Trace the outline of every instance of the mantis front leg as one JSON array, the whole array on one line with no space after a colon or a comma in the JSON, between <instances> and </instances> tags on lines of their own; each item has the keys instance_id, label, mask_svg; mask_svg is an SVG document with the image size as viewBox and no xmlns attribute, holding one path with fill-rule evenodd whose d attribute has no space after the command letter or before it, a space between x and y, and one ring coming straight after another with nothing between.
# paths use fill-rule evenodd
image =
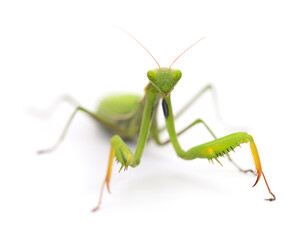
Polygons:
<instances>
[{"instance_id":1,"label":"mantis front leg","mask_svg":"<svg viewBox=\"0 0 305 240\"><path fill-rule=\"evenodd\" d=\"M171 103L170 96L163 99L162 104L164 114L166 122L166 126L169 134L170 140L178 156L186 160L191 160L197 158L205 158L212 162L214 159L219 162L218 157L225 155L241 144L246 143L250 143L250 148L253 156L254 162L255 167L257 175L257 179L253 187L257 184L262 174L269 192L274 198L265 199L271 201L275 200L275 195L271 191L269 187L263 172L262 173L262 169L259 156L253 137L245 132L241 132L235 133L229 135L194 147L186 151L182 149L178 140L175 128L174 121L173 113Z\"/></svg>"},{"instance_id":2,"label":"mantis front leg","mask_svg":"<svg viewBox=\"0 0 305 240\"><path fill-rule=\"evenodd\" d=\"M176 120L189 108L204 94L208 91L211 91L212 93L213 100L218 118L221 119L220 114L217 98L215 89L214 89L213 85L209 84L210 85L207 85L203 88L196 94L174 115L174 119ZM217 139L216 135L214 133L208 125L201 119L197 119L186 127L177 133L177 136L179 136L185 132L189 129L198 124L202 124L208 131L213 138ZM161 142L159 138L159 134L166 129L166 126L163 127L159 129L158 129L156 125L152 130L152 135L154 139L158 145L164 145L170 143L170 139L167 140L163 142ZM232 160L228 153L226 156L230 162L231 163L240 171L244 173L248 173L249 172L255 175L255 172L251 169L244 170Z\"/></svg>"},{"instance_id":3,"label":"mantis front leg","mask_svg":"<svg viewBox=\"0 0 305 240\"><path fill-rule=\"evenodd\" d=\"M112 171L112 167L115 157L117 162L121 164L121 169L127 170L128 166L134 167L138 166L140 162L143 151L147 141L152 120L153 116L153 112L155 104L157 97L157 92L153 89L148 89L145 98L145 104L141 126L137 145L134 155L128 147L124 142L120 136L116 135L111 138L111 146L108 164L106 176L101 187L100 194L97 206L92 210L93 212L98 210L100 206L102 201L102 197L105 185L107 186L109 192L110 192L109 185L110 180Z\"/></svg>"}]
</instances>

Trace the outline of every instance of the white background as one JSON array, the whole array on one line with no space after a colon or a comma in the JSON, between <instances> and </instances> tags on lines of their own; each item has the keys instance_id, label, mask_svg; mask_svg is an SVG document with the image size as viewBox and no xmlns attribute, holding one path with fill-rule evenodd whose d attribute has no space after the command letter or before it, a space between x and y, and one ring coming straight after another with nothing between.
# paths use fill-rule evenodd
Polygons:
<instances>
[{"instance_id":1,"label":"white background","mask_svg":"<svg viewBox=\"0 0 305 240\"><path fill-rule=\"evenodd\" d=\"M305 9L302 1L86 1L11 1L0 2L0 157L0 239L268 239L285 238L304 239L304 117ZM133 40L112 25L124 27L147 47L163 67L168 67L177 55L202 36L208 36L178 60L173 67L181 69L184 75L172 94L174 111L202 87L211 82L217 90L222 121L217 117L210 92L201 98L177 123L178 130L196 118L203 118L220 137L235 131L248 131L256 140L264 171L277 200L271 203L262 200L269 196L263 181L252 189L255 177L239 173L225 158L221 159L224 166L212 165L203 159L184 161L178 158L170 145L162 148L149 141L144 152L140 166L118 174L119 166L115 165L111 184L112 194L105 193L102 209L93 215L90 211L97 202L99 191L106 170L110 135L101 130L98 124L82 113L76 117L65 141L55 153L42 156L35 155L36 150L50 146L56 141L74 108L65 103L47 120L33 114L33 108L44 110L59 96L65 93L72 95L85 106L93 110L101 96L115 92L135 92L141 94L147 82L146 71L157 67L151 57ZM200 125L180 138L184 149L212 139L206 130ZM249 147L245 144L231 156L245 168L253 167ZM132 150L136 143L128 143Z\"/></svg>"}]
</instances>

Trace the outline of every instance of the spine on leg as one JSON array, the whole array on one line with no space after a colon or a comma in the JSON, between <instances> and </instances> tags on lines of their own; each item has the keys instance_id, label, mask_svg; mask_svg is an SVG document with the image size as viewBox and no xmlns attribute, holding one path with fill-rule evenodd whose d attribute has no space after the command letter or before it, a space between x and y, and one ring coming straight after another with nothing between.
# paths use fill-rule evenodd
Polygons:
<instances>
[{"instance_id":1,"label":"spine on leg","mask_svg":"<svg viewBox=\"0 0 305 240\"><path fill-rule=\"evenodd\" d=\"M229 152L234 150L238 146L244 143L250 143L250 147L253 158L256 171L257 175L257 179L254 185L255 186L259 180L262 172L262 169L258 152L252 136L244 132L237 132L239 133L234 133L207 143L202 144L192 148L186 152L188 159L201 158L207 158L209 161L214 159L218 161L218 157L224 156L224 155L229 153Z\"/></svg>"}]
</instances>

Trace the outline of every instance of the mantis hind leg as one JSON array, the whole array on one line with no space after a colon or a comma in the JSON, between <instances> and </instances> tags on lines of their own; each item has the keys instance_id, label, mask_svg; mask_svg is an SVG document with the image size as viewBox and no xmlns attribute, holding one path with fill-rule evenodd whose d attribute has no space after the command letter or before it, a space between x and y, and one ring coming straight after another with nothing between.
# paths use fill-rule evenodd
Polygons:
<instances>
[{"instance_id":1,"label":"mantis hind leg","mask_svg":"<svg viewBox=\"0 0 305 240\"><path fill-rule=\"evenodd\" d=\"M214 87L212 86L214 85L209 84L204 87L191 99L175 114L175 119L179 118L186 110L190 107L204 94L208 91L208 90L212 92L213 101L214 103L214 108L215 106L217 116L221 119L220 114L218 103L218 100L216 92Z\"/></svg>"},{"instance_id":2,"label":"mantis hind leg","mask_svg":"<svg viewBox=\"0 0 305 240\"><path fill-rule=\"evenodd\" d=\"M37 153L39 154L48 153L53 151L57 149L64 139L65 138L71 124L77 112L81 111L87 114L96 119L100 118L94 113L80 106L78 106L74 111L70 117L61 135L57 141L52 147L45 149L39 150Z\"/></svg>"}]
</instances>

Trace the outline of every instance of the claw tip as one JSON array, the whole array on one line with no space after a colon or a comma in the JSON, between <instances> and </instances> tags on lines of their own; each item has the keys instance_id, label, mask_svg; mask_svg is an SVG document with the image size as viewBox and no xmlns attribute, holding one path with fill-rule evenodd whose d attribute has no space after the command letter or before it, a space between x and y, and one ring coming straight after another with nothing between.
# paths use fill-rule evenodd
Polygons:
<instances>
[{"instance_id":1,"label":"claw tip","mask_svg":"<svg viewBox=\"0 0 305 240\"><path fill-rule=\"evenodd\" d=\"M99 206L95 207L94 210L93 208L91 212L95 212L99 210Z\"/></svg>"},{"instance_id":2,"label":"claw tip","mask_svg":"<svg viewBox=\"0 0 305 240\"><path fill-rule=\"evenodd\" d=\"M259 180L261 175L259 173L256 180L256 181L252 187L255 187Z\"/></svg>"}]
</instances>

